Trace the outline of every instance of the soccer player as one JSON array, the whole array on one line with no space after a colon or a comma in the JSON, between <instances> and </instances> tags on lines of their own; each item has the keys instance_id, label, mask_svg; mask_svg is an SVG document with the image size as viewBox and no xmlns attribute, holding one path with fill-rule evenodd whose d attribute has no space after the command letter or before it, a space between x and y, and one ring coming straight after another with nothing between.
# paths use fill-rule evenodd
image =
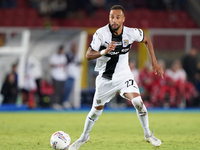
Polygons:
<instances>
[{"instance_id":1,"label":"soccer player","mask_svg":"<svg viewBox=\"0 0 200 150\"><path fill-rule=\"evenodd\" d=\"M84 130L82 134L79 139L74 142L69 148L69 150L77 150L86 142L90 139L89 134L93 126L98 119L102 112L105 104L109 102L113 98L118 91L121 96L131 101L133 105L136 109L137 115L140 121L144 131L144 136L145 140L155 146L160 146L162 141L153 136L153 135L149 129L148 113L140 95L139 89L132 73L128 64L128 58L129 52L131 45L134 41L139 42L143 42L146 46L149 52L151 58L153 70L159 76L163 77L163 70L157 63L152 43L148 37L144 33L141 29L126 27L122 25L125 20L125 12L124 8L120 5L115 5L110 9L109 20L109 24L103 27L98 29L93 36L93 40L90 45L86 54L87 60L98 59L94 70L100 72L96 79L96 91L93 100L93 104L91 109L85 120Z\"/></svg>"}]
</instances>

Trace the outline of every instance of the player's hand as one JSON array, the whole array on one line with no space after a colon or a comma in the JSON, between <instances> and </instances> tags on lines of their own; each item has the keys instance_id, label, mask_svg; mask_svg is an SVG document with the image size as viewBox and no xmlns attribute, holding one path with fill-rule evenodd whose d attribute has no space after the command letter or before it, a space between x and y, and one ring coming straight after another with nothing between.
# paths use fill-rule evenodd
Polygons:
<instances>
[{"instance_id":1,"label":"player's hand","mask_svg":"<svg viewBox=\"0 0 200 150\"><path fill-rule=\"evenodd\" d=\"M152 68L156 76L157 75L158 75L163 78L164 71L163 71L162 67L161 67L157 64L152 64Z\"/></svg>"},{"instance_id":2,"label":"player's hand","mask_svg":"<svg viewBox=\"0 0 200 150\"><path fill-rule=\"evenodd\" d=\"M110 52L111 51L115 50L116 46L116 42L112 41L107 47L105 51L106 51L106 54Z\"/></svg>"}]
</instances>

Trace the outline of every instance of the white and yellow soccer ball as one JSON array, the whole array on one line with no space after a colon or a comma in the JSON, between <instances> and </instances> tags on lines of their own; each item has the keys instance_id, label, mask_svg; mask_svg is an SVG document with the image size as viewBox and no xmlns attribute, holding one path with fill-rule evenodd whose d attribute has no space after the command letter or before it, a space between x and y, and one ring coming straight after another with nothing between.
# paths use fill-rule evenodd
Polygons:
<instances>
[{"instance_id":1,"label":"white and yellow soccer ball","mask_svg":"<svg viewBox=\"0 0 200 150\"><path fill-rule=\"evenodd\" d=\"M71 139L69 135L63 131L58 131L54 133L53 133L50 139L50 144L53 149L63 150L67 150L68 149L71 142Z\"/></svg>"}]
</instances>

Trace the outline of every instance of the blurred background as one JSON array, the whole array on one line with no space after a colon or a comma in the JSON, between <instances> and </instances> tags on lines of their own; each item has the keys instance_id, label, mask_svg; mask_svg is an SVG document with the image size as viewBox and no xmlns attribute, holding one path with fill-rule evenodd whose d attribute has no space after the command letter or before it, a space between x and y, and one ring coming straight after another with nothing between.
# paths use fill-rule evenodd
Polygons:
<instances>
[{"instance_id":1,"label":"blurred background","mask_svg":"<svg viewBox=\"0 0 200 150\"><path fill-rule=\"evenodd\" d=\"M91 0L0 0L0 106L0 110L46 109L65 110L85 108L91 107L95 90L95 78L98 72L94 72L95 60L89 61L85 60L85 54L95 32L99 28L109 23L109 11L112 6L118 4L122 5L126 10L125 15L126 19L124 25L129 27L140 28L150 37L153 43L158 62L165 70L164 78L160 78L154 75L152 71L150 58L146 49L143 44L137 43L133 43L130 53L130 67L140 88L141 94L145 103L148 108L191 108L200 107L200 29L200 1L198 0ZM128 108L133 105L118 95L105 107L112 108Z\"/></svg>"}]
</instances>

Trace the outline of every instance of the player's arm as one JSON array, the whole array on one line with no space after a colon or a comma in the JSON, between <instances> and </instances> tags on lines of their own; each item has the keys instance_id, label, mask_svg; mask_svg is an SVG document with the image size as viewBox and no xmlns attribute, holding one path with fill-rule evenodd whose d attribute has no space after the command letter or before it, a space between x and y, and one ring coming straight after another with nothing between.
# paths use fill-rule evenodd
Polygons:
<instances>
[{"instance_id":1,"label":"player's arm","mask_svg":"<svg viewBox=\"0 0 200 150\"><path fill-rule=\"evenodd\" d=\"M90 46L88 49L86 54L86 58L89 60L95 59L107 54L111 51L114 50L116 46L114 41L112 41L107 47L107 48L101 51L97 51L93 50Z\"/></svg>"},{"instance_id":2,"label":"player's arm","mask_svg":"<svg viewBox=\"0 0 200 150\"><path fill-rule=\"evenodd\" d=\"M163 78L163 69L157 64L157 60L156 59L154 50L153 45L149 37L145 35L144 34L144 38L142 42L144 43L149 52L151 59L152 63L152 67L155 74L157 74Z\"/></svg>"}]
</instances>

